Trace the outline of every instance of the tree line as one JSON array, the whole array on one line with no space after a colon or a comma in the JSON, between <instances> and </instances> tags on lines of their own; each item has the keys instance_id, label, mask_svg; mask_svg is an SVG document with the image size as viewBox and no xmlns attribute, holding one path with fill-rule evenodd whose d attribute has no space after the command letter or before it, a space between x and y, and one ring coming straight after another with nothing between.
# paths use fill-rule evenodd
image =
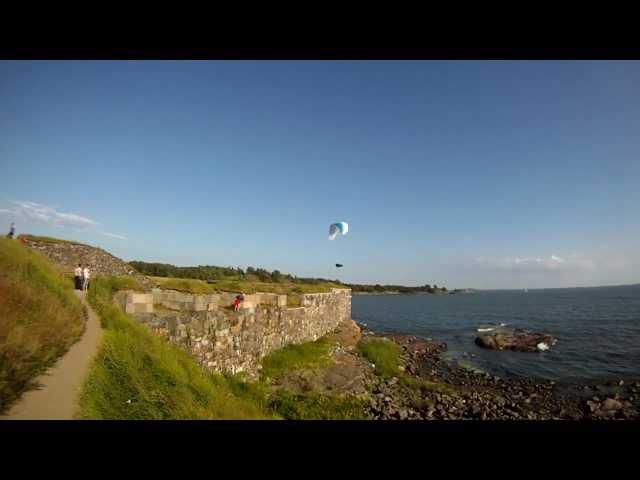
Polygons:
<instances>
[{"instance_id":1,"label":"tree line","mask_svg":"<svg viewBox=\"0 0 640 480\"><path fill-rule=\"evenodd\" d=\"M276 283L285 282L307 284L333 283L350 288L355 292L379 293L392 291L402 293L426 293L447 292L446 288L427 284L423 286L412 287L397 285L375 285L353 284L344 283L336 279L329 279L309 277L299 277L276 270L270 271L263 268L258 268L250 266L244 270L238 267L223 267L206 265L182 267L163 263L136 261L129 261L130 265L142 274L161 277L169 277L195 279L206 281L233 280L256 281L270 283Z\"/></svg>"},{"instance_id":2,"label":"tree line","mask_svg":"<svg viewBox=\"0 0 640 480\"><path fill-rule=\"evenodd\" d=\"M250 266L244 270L238 267L223 267L206 265L202 266L192 266L182 267L169 264L161 263L137 261L130 261L129 264L142 274L161 277L169 277L195 279L206 281L227 280L237 280L256 281L269 283L284 282L317 284L331 282L341 284L339 280L331 280L319 278L311 278L297 277L287 273L283 273L278 270L269 271L263 268L258 268Z\"/></svg>"},{"instance_id":3,"label":"tree line","mask_svg":"<svg viewBox=\"0 0 640 480\"><path fill-rule=\"evenodd\" d=\"M428 284L421 286L412 287L397 285L382 285L378 284L374 285L352 284L349 284L349 286L352 290L354 292L381 293L386 292L413 293L430 293L445 292L447 291L446 287L439 287L436 285L432 286Z\"/></svg>"}]
</instances>

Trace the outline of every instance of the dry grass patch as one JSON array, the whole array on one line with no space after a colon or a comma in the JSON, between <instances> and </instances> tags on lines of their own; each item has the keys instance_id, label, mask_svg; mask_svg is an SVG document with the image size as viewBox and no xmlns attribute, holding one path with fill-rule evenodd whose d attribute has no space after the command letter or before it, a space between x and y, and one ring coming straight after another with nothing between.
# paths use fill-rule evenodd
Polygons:
<instances>
[{"instance_id":1,"label":"dry grass patch","mask_svg":"<svg viewBox=\"0 0 640 480\"><path fill-rule=\"evenodd\" d=\"M73 286L69 279L42 255L23 246L18 241L0 238L0 412L5 411L25 391L34 387L33 379L55 363L84 332L85 324L83 307L73 292Z\"/></svg>"}]
</instances>

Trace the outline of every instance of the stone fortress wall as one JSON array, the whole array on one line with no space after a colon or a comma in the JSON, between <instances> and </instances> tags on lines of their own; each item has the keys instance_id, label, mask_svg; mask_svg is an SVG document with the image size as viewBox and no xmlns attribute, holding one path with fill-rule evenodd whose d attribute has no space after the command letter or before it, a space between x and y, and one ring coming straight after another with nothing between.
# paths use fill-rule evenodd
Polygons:
<instances>
[{"instance_id":1,"label":"stone fortress wall","mask_svg":"<svg viewBox=\"0 0 640 480\"><path fill-rule=\"evenodd\" d=\"M329 293L301 294L301 307L287 308L287 295L260 293L246 295L240 311L234 312L231 306L235 297L234 293L204 294L190 294L169 290L153 289L151 293L138 293L130 291L119 291L113 299L124 311L151 328L153 332L184 348L191 353L200 365L213 371L234 373L246 372L253 376L260 369L260 360L269 353L289 345L313 341L333 331L341 322L351 320L351 289L334 289Z\"/></svg>"}]
</instances>

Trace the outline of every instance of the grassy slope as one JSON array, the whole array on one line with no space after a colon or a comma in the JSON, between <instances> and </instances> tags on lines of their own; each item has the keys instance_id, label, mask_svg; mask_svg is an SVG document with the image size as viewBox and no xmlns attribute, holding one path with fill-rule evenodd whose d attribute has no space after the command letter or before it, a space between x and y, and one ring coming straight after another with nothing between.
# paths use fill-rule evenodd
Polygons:
<instances>
[{"instance_id":1,"label":"grassy slope","mask_svg":"<svg viewBox=\"0 0 640 480\"><path fill-rule=\"evenodd\" d=\"M23 246L18 241L0 238L0 411L4 411L23 392L32 386L31 381L55 362L83 333L85 324L82 305L73 293L73 284L42 255Z\"/></svg>"},{"instance_id":2,"label":"grassy slope","mask_svg":"<svg viewBox=\"0 0 640 480\"><path fill-rule=\"evenodd\" d=\"M269 418L305 419L345 419L362 418L362 400L335 395L321 395L313 393L298 395L284 390L272 391L269 385L269 378L275 378L293 370L322 368L331 364L329 353L331 344L325 339L298 345L293 345L272 353L263 360L263 376L260 381L248 382L239 377L225 376L207 373L184 351L151 334L149 329L131 319L110 301L114 291L124 288L136 288L131 278L96 279L90 293L90 302L101 318L106 329L104 343L85 385L81 399L81 417L97 419L246 419Z\"/></svg>"},{"instance_id":3,"label":"grassy slope","mask_svg":"<svg viewBox=\"0 0 640 480\"><path fill-rule=\"evenodd\" d=\"M362 399L338 394L329 395L315 392L295 393L282 389L278 389L262 401L269 408L286 418L292 420L308 420L321 419L325 420L358 419L364 418L364 403ZM265 391L270 381L281 377L296 370L314 370L326 368L332 365L331 353L332 343L324 337L314 342L309 342L297 345L291 345L268 355L262 360L262 386L261 391Z\"/></svg>"},{"instance_id":4,"label":"grassy slope","mask_svg":"<svg viewBox=\"0 0 640 480\"><path fill-rule=\"evenodd\" d=\"M375 371L377 375L387 378L401 375L400 367L401 363L400 355L401 353L401 347L397 344L387 339L376 339L358 343L358 350L365 358L375 365Z\"/></svg>"},{"instance_id":5,"label":"grassy slope","mask_svg":"<svg viewBox=\"0 0 640 480\"><path fill-rule=\"evenodd\" d=\"M112 278L95 280L89 294L89 301L100 317L106 330L102 346L84 386L81 398L81 417L96 419L256 419L277 417L263 407L260 396L249 386L245 386L237 380L205 372L186 352L153 335L149 329L130 318L111 302L112 295L117 289L134 287L132 279Z\"/></svg>"},{"instance_id":6,"label":"grassy slope","mask_svg":"<svg viewBox=\"0 0 640 480\"><path fill-rule=\"evenodd\" d=\"M331 343L324 337L314 342L309 342L297 345L291 345L271 353L262 360L262 375L266 378L276 379L295 369L312 369L326 367L332 364L330 355Z\"/></svg>"}]
</instances>

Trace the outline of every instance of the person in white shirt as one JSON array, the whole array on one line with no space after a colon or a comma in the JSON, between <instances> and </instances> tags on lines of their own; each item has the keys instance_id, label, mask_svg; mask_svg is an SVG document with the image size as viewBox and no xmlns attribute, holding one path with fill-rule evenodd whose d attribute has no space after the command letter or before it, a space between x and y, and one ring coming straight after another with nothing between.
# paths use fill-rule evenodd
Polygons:
<instances>
[{"instance_id":1,"label":"person in white shirt","mask_svg":"<svg viewBox=\"0 0 640 480\"><path fill-rule=\"evenodd\" d=\"M83 270L83 290L87 291L89 282L90 274L88 266L85 266Z\"/></svg>"},{"instance_id":2,"label":"person in white shirt","mask_svg":"<svg viewBox=\"0 0 640 480\"><path fill-rule=\"evenodd\" d=\"M82 265L78 263L78 267L76 267L74 271L75 289L78 290L82 290L82 278L83 274Z\"/></svg>"}]
</instances>

